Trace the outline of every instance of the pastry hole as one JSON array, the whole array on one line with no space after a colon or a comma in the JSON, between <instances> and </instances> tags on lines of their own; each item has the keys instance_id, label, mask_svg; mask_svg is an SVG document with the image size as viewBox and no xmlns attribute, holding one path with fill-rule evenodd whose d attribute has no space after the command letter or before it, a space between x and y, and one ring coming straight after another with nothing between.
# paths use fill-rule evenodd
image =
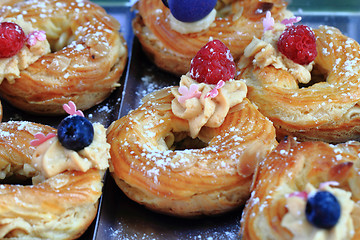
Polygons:
<instances>
[{"instance_id":1,"label":"pastry hole","mask_svg":"<svg viewBox=\"0 0 360 240\"><path fill-rule=\"evenodd\" d=\"M0 184L18 185L33 185L32 183L32 179L27 177L15 174L15 175L10 176L5 178L5 179L0 180Z\"/></svg>"},{"instance_id":2,"label":"pastry hole","mask_svg":"<svg viewBox=\"0 0 360 240\"><path fill-rule=\"evenodd\" d=\"M22 164L24 165L13 165L9 164L0 171L0 184L21 185L33 185L32 181L32 177L33 177L38 174L36 170L29 164L27 163Z\"/></svg>"},{"instance_id":3,"label":"pastry hole","mask_svg":"<svg viewBox=\"0 0 360 240\"><path fill-rule=\"evenodd\" d=\"M274 5L274 3L268 2L258 2L256 10L254 12L255 15L260 14L266 14L267 11L271 11Z\"/></svg>"},{"instance_id":4,"label":"pastry hole","mask_svg":"<svg viewBox=\"0 0 360 240\"><path fill-rule=\"evenodd\" d=\"M308 83L307 84L299 83L299 88L305 88L310 87L318 83L322 82L326 82L327 80L327 76L325 70L323 69L318 65L314 65L313 69L311 72L311 81Z\"/></svg>"},{"instance_id":5,"label":"pastry hole","mask_svg":"<svg viewBox=\"0 0 360 240\"><path fill-rule=\"evenodd\" d=\"M66 16L65 16L61 18L51 19L45 27L44 25L44 31L46 32L47 38L49 42L51 50L53 53L58 51L69 45L71 42L75 40L74 37L74 33L71 27L70 19L66 18Z\"/></svg>"},{"instance_id":6,"label":"pastry hole","mask_svg":"<svg viewBox=\"0 0 360 240\"><path fill-rule=\"evenodd\" d=\"M173 133L174 137L175 137L173 142L172 145L168 146L170 150L179 150L196 149L200 149L204 148L208 146L208 143L206 143L197 138L194 139L189 136L188 133L184 132L181 132L177 133Z\"/></svg>"}]
</instances>

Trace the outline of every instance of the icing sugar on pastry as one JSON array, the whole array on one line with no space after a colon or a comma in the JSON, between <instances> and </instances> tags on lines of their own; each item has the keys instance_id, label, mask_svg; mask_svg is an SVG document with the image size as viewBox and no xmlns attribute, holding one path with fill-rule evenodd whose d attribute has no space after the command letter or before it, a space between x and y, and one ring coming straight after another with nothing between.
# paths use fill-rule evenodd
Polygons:
<instances>
[{"instance_id":1,"label":"icing sugar on pastry","mask_svg":"<svg viewBox=\"0 0 360 240\"><path fill-rule=\"evenodd\" d=\"M32 179L33 184L0 184L0 239L76 239L85 232L96 216L98 205L98 201L102 193L103 178L106 168L98 169L106 166L93 167L86 171L66 170L45 178L34 164L33 157L37 146L30 144L35 140L42 140L35 142L39 143L56 135L56 129L45 125L22 121L10 121L0 123L0 143L1 147L0 178L4 179L13 175L18 175L25 179ZM39 132L43 133L44 138L38 136ZM100 137L105 141L105 137L103 133Z\"/></svg>"},{"instance_id":2,"label":"icing sugar on pastry","mask_svg":"<svg viewBox=\"0 0 360 240\"><path fill-rule=\"evenodd\" d=\"M5 19L22 19L26 24L30 24L37 32L29 35L29 44L24 44L24 50L29 46L31 51L34 52L38 44L50 44L50 48L36 60L19 69L16 75L16 81L2 81L0 91L1 96L14 106L28 112L44 115L59 115L63 113L62 105L70 101L74 101L80 109L85 110L103 101L117 88L127 60L127 48L125 40L120 30L120 23L100 6L88 0L68 0L64 1L52 0L31 0L27 1L9 1L0 6L1 22ZM46 33L46 40L42 41L41 33Z\"/></svg>"},{"instance_id":3,"label":"icing sugar on pastry","mask_svg":"<svg viewBox=\"0 0 360 240\"><path fill-rule=\"evenodd\" d=\"M278 139L291 135L302 141L307 140L321 140L334 143L344 142L353 139L357 139L359 135L359 102L360 98L359 89L359 59L358 54L359 44L352 39L342 34L338 29L328 26L321 26L317 29L311 29L305 25L288 26L278 39L277 45L269 44L261 40L254 40L253 44L249 45L245 56L239 61L237 78L244 80L248 88L248 97L252 103L256 104L260 112L270 119L276 128ZM264 36L276 30L276 23L273 30L265 31ZM307 33L304 38L302 33ZM283 48L283 53L279 50Z\"/></svg>"},{"instance_id":4,"label":"icing sugar on pastry","mask_svg":"<svg viewBox=\"0 0 360 240\"><path fill-rule=\"evenodd\" d=\"M109 169L117 184L128 197L153 210L168 214L180 216L193 216L219 214L241 206L248 197L250 185L257 163L276 146L275 133L272 123L260 114L246 98L246 87L244 83L234 80L235 64L226 46L218 40L212 40L202 48L192 62L192 66L188 74L182 76L180 86L168 87L151 93L144 97L142 105L111 124L107 132L107 140L111 144L110 153L111 157Z\"/></svg>"}]
</instances>

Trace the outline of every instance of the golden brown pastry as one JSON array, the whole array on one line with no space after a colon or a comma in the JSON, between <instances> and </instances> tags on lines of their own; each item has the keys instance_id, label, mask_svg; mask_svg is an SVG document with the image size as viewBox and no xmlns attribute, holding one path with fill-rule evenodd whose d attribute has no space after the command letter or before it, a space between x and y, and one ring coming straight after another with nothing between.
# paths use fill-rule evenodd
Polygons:
<instances>
[{"instance_id":1,"label":"golden brown pastry","mask_svg":"<svg viewBox=\"0 0 360 240\"><path fill-rule=\"evenodd\" d=\"M359 87L360 60L359 55L360 46L356 41L344 35L337 28L326 26L321 26L313 30L315 34L317 55L314 61L304 65L298 64L289 59L277 51L276 43L279 35L276 30L267 32L262 39L256 39L247 48L244 55L238 65L239 73L238 77L244 80L248 87L248 99L258 107L260 112L270 119L275 125L279 139L287 135L297 136L299 140L322 140L328 142L337 143L359 138L360 134L359 122L360 118L359 111L360 92Z\"/></svg>"},{"instance_id":2,"label":"golden brown pastry","mask_svg":"<svg viewBox=\"0 0 360 240\"><path fill-rule=\"evenodd\" d=\"M169 72L179 75L187 73L189 69L191 60L200 48L212 38L222 40L230 49L234 59L238 59L242 54L245 48L251 41L254 35L260 37L263 31L263 28L261 23L266 11L270 10L277 20L282 20L285 16L290 14L286 9L286 2L281 0L271 0L267 1L249 0L218 1L216 6L217 14L215 20L211 24L209 28L190 33L175 31L170 24L170 10L164 6L161 0L141 0L135 5L138 12L133 22L134 33L138 38L144 50L157 66Z\"/></svg>"},{"instance_id":3,"label":"golden brown pastry","mask_svg":"<svg viewBox=\"0 0 360 240\"><path fill-rule=\"evenodd\" d=\"M98 201L102 192L102 178L106 168L91 167L84 171L72 167L67 167L65 172L61 168L48 171L52 167L50 159L54 159L58 166L65 165L59 150L56 155L52 154L54 147L50 151L44 152L44 145L35 146L30 142L36 139L36 134L40 132L49 137L48 133L56 134L56 129L44 125L23 121L11 122L0 123L0 178L4 180L0 186L0 239L74 239L80 237L94 220L98 206ZM76 153L66 149L63 155L75 157ZM22 185L24 179L32 179L34 183ZM42 143L56 143L56 137ZM80 151L78 156L87 156L84 151ZM105 129L102 136L105 143ZM40 155L44 155L43 161ZM35 157L40 161L34 161ZM105 166L109 163L105 160Z\"/></svg>"},{"instance_id":4,"label":"golden brown pastry","mask_svg":"<svg viewBox=\"0 0 360 240\"><path fill-rule=\"evenodd\" d=\"M199 99L195 97L184 101L187 108L183 109L179 99L179 87L166 88L147 95L143 100L144 104L120 119L112 123L108 130L107 138L111 146L110 152L111 156L110 171L117 184L129 198L153 210L172 215L183 216L210 215L225 212L243 205L249 196L249 189L257 162L276 146L275 131L270 121L261 115L251 103L245 98L246 92L246 86L240 81L231 81L221 88L215 98L205 97L213 87L206 84L199 84L198 88L201 93ZM186 75L181 78L180 87L193 86L193 80ZM206 110L197 112L200 108L207 109L213 108L211 118ZM232 102L236 105L229 108L227 104ZM234 98L228 97L232 94L236 94Z\"/></svg>"},{"instance_id":5,"label":"golden brown pastry","mask_svg":"<svg viewBox=\"0 0 360 240\"><path fill-rule=\"evenodd\" d=\"M21 0L4 0L0 2L0 6L9 5L7 4L23 1Z\"/></svg>"},{"instance_id":6,"label":"golden brown pastry","mask_svg":"<svg viewBox=\"0 0 360 240\"><path fill-rule=\"evenodd\" d=\"M267 156L264 161L260 163L251 189L252 193L244 209L241 222L241 231L242 239L260 240L271 239L277 239L281 240L288 239L341 239L354 240L360 237L359 173L360 161L359 157L360 149L360 143L353 141L334 145L319 141L307 142L298 142L295 138L291 137L280 142L276 149ZM324 208L330 215L323 215L323 210L320 204L324 204ZM330 201L329 195L333 195L337 199ZM336 205L340 206L340 212L333 209L339 210ZM328 199L327 204L323 199Z\"/></svg>"},{"instance_id":7,"label":"golden brown pastry","mask_svg":"<svg viewBox=\"0 0 360 240\"><path fill-rule=\"evenodd\" d=\"M46 35L46 40L39 40L34 46L27 43L17 55L8 59L0 59L0 78L2 82L0 86L0 94L13 105L25 111L40 114L63 114L62 105L71 100L81 109L85 110L103 101L119 84L120 77L124 69L127 58L127 48L124 40L119 32L120 26L119 22L105 12L103 8L89 1L61 0L37 0L33 1L11 1L4 3L0 10L0 16L1 22L7 21L14 22L22 27L27 37L32 34L44 31Z\"/></svg>"}]
</instances>

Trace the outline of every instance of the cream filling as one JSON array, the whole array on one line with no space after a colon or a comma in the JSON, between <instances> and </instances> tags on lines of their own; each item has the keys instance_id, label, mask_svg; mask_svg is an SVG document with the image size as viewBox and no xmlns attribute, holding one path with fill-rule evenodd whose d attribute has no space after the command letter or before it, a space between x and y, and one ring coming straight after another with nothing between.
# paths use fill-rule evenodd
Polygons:
<instances>
[{"instance_id":1,"label":"cream filling","mask_svg":"<svg viewBox=\"0 0 360 240\"><path fill-rule=\"evenodd\" d=\"M341 215L337 224L332 228L328 230L324 229L317 228L308 222L306 218L305 213L306 202L304 199L295 196L287 198L287 208L289 211L283 218L281 224L282 226L288 228L293 235L293 240L346 240L351 239L354 234L354 227L352 218L351 213L354 207L354 203L351 199L351 193L338 188L333 188L329 186L325 186L324 190L328 191L334 195L338 200L340 204L341 208ZM310 184L308 184L305 191L311 194L317 190Z\"/></svg>"},{"instance_id":2,"label":"cream filling","mask_svg":"<svg viewBox=\"0 0 360 240\"><path fill-rule=\"evenodd\" d=\"M37 41L34 46L29 46L26 42L20 51L15 55L9 58L0 58L0 84L6 78L10 83L14 83L16 79L20 77L20 72L25 69L30 65L37 61L39 58L51 52L49 41L45 40L43 41ZM13 22L19 25L23 30L26 36L30 33L37 30L33 28L32 24L29 22L25 22L23 18L22 18L20 14L17 18L12 18L0 19L4 22Z\"/></svg>"},{"instance_id":3,"label":"cream filling","mask_svg":"<svg viewBox=\"0 0 360 240\"><path fill-rule=\"evenodd\" d=\"M272 65L277 69L281 69L289 72L298 82L306 84L311 80L311 72L313 68L314 61L306 65L301 65L294 62L286 57L277 50L277 42L280 36L285 29L285 25L278 23L276 23L273 30L269 30L264 33L261 39L254 37L251 43L245 48L244 52L244 56L239 63L240 68L244 67L250 62L257 67L262 68Z\"/></svg>"},{"instance_id":4,"label":"cream filling","mask_svg":"<svg viewBox=\"0 0 360 240\"><path fill-rule=\"evenodd\" d=\"M171 14L169 14L169 22L170 26L173 30L178 32L182 34L186 34L191 33L200 32L204 30L209 28L211 24L215 21L216 15L216 11L214 8L207 16L202 19L199 20L194 22L183 22L178 20Z\"/></svg>"},{"instance_id":5,"label":"cream filling","mask_svg":"<svg viewBox=\"0 0 360 240\"><path fill-rule=\"evenodd\" d=\"M179 87L172 87L172 93L175 97L172 103L172 110L175 116L189 121L189 130L191 138L196 138L203 126L214 128L220 127L224 120L230 108L242 102L247 93L247 86L241 81L237 80L227 81L223 87L218 90L218 95L213 98L206 95L216 86L203 83L198 83L187 75L182 75L180 82L180 87L184 86L189 89L192 84L198 84L198 90L201 94L200 98L194 97L180 103L179 99L181 95L178 91Z\"/></svg>"},{"instance_id":6,"label":"cream filling","mask_svg":"<svg viewBox=\"0 0 360 240\"><path fill-rule=\"evenodd\" d=\"M41 178L46 179L68 170L73 170L85 172L91 168L96 168L102 170L106 169L108 166L108 160L110 156L109 150L111 145L106 142L106 130L103 125L97 123L93 123L94 131L94 137L93 141L90 145L79 151L75 151L64 148L59 141L57 137L52 138L37 147L37 148L33 155L32 164L35 168L41 172L41 176L36 178L41 179Z\"/></svg>"}]
</instances>

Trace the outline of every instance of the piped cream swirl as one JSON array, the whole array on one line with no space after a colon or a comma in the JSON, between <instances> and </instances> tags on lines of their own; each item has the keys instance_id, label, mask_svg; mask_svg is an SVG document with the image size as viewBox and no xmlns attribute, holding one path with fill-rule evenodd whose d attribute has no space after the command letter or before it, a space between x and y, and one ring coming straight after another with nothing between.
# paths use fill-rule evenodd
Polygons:
<instances>
[{"instance_id":1,"label":"piped cream swirl","mask_svg":"<svg viewBox=\"0 0 360 240\"><path fill-rule=\"evenodd\" d=\"M201 93L199 98L195 97L188 99L185 101L178 101L181 95L178 91L179 87L174 87L171 89L175 98L172 102L172 111L177 117L188 120L189 124L189 130L191 138L196 138L203 126L214 128L220 127L224 120L230 108L242 102L247 93L247 87L242 81L236 80L227 81L223 87L218 90L218 95L213 98L206 95L216 86L203 83L198 83L187 75L182 75L180 82L180 87L184 86L188 88L193 84L198 84L198 89Z\"/></svg>"},{"instance_id":2,"label":"piped cream swirl","mask_svg":"<svg viewBox=\"0 0 360 240\"><path fill-rule=\"evenodd\" d=\"M96 168L104 171L109 166L108 161L110 154L109 152L110 146L106 141L106 130L103 125L97 123L93 123L94 131L94 137L93 141L90 145L79 151L75 151L64 148L59 141L57 137L52 138L46 141L42 144L38 146L33 155L32 165L41 172L42 177L46 179L68 170L73 170L85 172L91 168Z\"/></svg>"}]
</instances>

